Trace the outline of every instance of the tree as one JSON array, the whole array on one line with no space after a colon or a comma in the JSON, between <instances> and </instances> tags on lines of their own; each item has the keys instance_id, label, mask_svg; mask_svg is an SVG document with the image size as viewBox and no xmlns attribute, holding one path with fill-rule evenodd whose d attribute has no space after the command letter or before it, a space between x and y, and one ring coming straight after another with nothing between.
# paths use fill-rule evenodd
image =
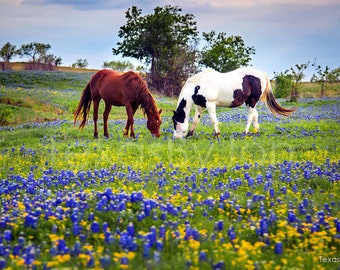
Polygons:
<instances>
[{"instance_id":1,"label":"tree","mask_svg":"<svg viewBox=\"0 0 340 270\"><path fill-rule=\"evenodd\" d=\"M290 69L285 71L285 74L291 76L293 82L291 90L291 102L296 102L298 99L299 95L298 91L298 87L301 83L301 82L305 75L304 72L308 67L310 63L309 61L308 63L304 64L296 64L295 67L296 68L292 67Z\"/></svg>"},{"instance_id":2,"label":"tree","mask_svg":"<svg viewBox=\"0 0 340 270\"><path fill-rule=\"evenodd\" d=\"M23 44L19 50L19 53L21 57L26 56L28 56L32 58L32 62L35 63L37 58L40 58L47 54L47 51L52 47L48 44L46 44L35 42L34 42L27 44Z\"/></svg>"},{"instance_id":3,"label":"tree","mask_svg":"<svg viewBox=\"0 0 340 270\"><path fill-rule=\"evenodd\" d=\"M327 83L327 78L328 78L330 73L330 69L327 65L323 70L322 67L319 65L313 64L313 66L316 66L316 70L317 74L314 74L311 79L312 82L316 82L320 84L321 86L321 92L320 96L323 97L324 93L324 88L326 81Z\"/></svg>"},{"instance_id":4,"label":"tree","mask_svg":"<svg viewBox=\"0 0 340 270\"><path fill-rule=\"evenodd\" d=\"M339 67L335 69L334 69L329 73L327 77L327 81L331 83L338 82L340 81L340 67Z\"/></svg>"},{"instance_id":5,"label":"tree","mask_svg":"<svg viewBox=\"0 0 340 270\"><path fill-rule=\"evenodd\" d=\"M62 63L62 58L60 57L54 57L54 62L55 66L60 66Z\"/></svg>"},{"instance_id":6,"label":"tree","mask_svg":"<svg viewBox=\"0 0 340 270\"><path fill-rule=\"evenodd\" d=\"M169 5L164 7L156 7L153 14L142 16L142 10L134 6L128 9L126 13L127 23L120 28L118 35L123 41L117 43L117 47L112 49L114 55L122 54L122 56L132 57L151 65L149 77L149 86L159 90L162 89L166 92L179 93L183 78L190 74L182 74L190 71L195 70L196 52L195 50L198 42L198 33L193 14L188 14L182 15L180 7L173 7ZM185 57L185 62L179 65L179 60L184 54L191 57ZM168 75L174 73L175 69L178 76L172 76L172 82L168 80ZM174 88L171 90L164 90L165 87ZM178 64L175 68L172 64Z\"/></svg>"},{"instance_id":7,"label":"tree","mask_svg":"<svg viewBox=\"0 0 340 270\"><path fill-rule=\"evenodd\" d=\"M123 72L127 70L133 70L134 68L133 64L131 62L127 61L112 61L108 62L104 61L102 67L105 68L110 68L118 71Z\"/></svg>"},{"instance_id":8,"label":"tree","mask_svg":"<svg viewBox=\"0 0 340 270\"><path fill-rule=\"evenodd\" d=\"M16 49L16 46L11 44L8 42L1 48L0 52L0 56L4 61L3 65L3 69L5 69L10 68L9 63L12 58L19 53L18 52Z\"/></svg>"},{"instance_id":9,"label":"tree","mask_svg":"<svg viewBox=\"0 0 340 270\"><path fill-rule=\"evenodd\" d=\"M234 70L237 68L249 65L251 59L250 55L255 54L255 50L254 47L246 47L242 37L238 36L232 36L226 37L226 34L223 32L216 35L215 31L211 31L210 33L203 32L203 37L207 43L203 49L201 53L201 57L200 64L204 66L212 68L220 72L226 72Z\"/></svg>"},{"instance_id":10,"label":"tree","mask_svg":"<svg viewBox=\"0 0 340 270\"><path fill-rule=\"evenodd\" d=\"M16 50L16 46L11 44L8 42L1 48L0 53L0 55L2 59L6 62L10 62L11 59L17 54L18 54L18 50Z\"/></svg>"},{"instance_id":11,"label":"tree","mask_svg":"<svg viewBox=\"0 0 340 270\"><path fill-rule=\"evenodd\" d=\"M84 69L89 65L87 60L85 59L81 59L81 58L79 59L74 63L72 65L73 68L77 68Z\"/></svg>"},{"instance_id":12,"label":"tree","mask_svg":"<svg viewBox=\"0 0 340 270\"><path fill-rule=\"evenodd\" d=\"M275 73L274 71L275 83L275 97L280 98L286 98L291 90L293 85L293 81L291 76L283 73Z\"/></svg>"}]
</instances>

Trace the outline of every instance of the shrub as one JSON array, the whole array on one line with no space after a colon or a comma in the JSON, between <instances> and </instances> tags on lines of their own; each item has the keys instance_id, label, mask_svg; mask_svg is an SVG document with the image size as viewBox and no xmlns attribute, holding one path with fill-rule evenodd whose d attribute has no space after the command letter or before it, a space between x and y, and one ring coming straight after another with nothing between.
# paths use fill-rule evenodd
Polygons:
<instances>
[{"instance_id":1,"label":"shrub","mask_svg":"<svg viewBox=\"0 0 340 270\"><path fill-rule=\"evenodd\" d=\"M284 98L288 96L293 85L293 82L290 76L286 75L277 75L275 78L276 81L275 86L275 96L278 98Z\"/></svg>"}]
</instances>

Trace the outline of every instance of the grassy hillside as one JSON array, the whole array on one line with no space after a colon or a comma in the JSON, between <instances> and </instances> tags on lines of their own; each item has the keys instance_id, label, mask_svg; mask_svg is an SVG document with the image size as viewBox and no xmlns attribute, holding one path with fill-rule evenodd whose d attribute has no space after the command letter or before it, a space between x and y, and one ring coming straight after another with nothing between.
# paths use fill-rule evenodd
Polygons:
<instances>
[{"instance_id":1,"label":"grassy hillside","mask_svg":"<svg viewBox=\"0 0 340 270\"><path fill-rule=\"evenodd\" d=\"M79 71L73 70L73 72L67 71L26 71L22 70L0 71L0 125L15 125L27 122L40 122L58 119L64 119L71 120L74 111L80 99L81 92L95 71L83 70ZM302 98L311 98L319 97L321 89L319 84L312 83L303 83L300 88L300 93ZM160 107L163 109L163 115L169 112L169 116L175 107L177 102L176 97L172 98L162 98L156 96ZM340 95L340 84L333 84L326 86L325 96L335 97ZM114 107L110 115L110 119L126 119L125 109ZM295 106L299 104L289 104L286 106ZM218 109L222 111L227 109ZM138 111L140 117L143 117Z\"/></svg>"}]
</instances>

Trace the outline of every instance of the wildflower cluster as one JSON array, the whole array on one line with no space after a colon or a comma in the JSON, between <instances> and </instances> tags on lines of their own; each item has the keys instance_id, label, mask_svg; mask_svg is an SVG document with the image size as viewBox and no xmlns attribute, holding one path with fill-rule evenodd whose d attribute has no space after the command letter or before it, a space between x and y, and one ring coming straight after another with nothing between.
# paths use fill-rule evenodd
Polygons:
<instances>
[{"instance_id":1,"label":"wildflower cluster","mask_svg":"<svg viewBox=\"0 0 340 270\"><path fill-rule=\"evenodd\" d=\"M0 264L2 268L39 267L50 269L57 267L129 268L153 266L161 268L166 266L170 257L171 263L179 267L205 265L209 268L221 269L245 264L251 269L258 267L268 268L272 265L290 266L294 265L311 266L318 261L318 254L336 255L340 245L340 221L338 215L340 207L339 163L326 162L318 165L311 162L284 162L264 167L250 164L238 165L229 169L225 167L190 169L186 171L160 163L150 172L135 171L131 166L125 168L115 165L107 169L74 172L50 168L37 178L32 170L26 177L12 174L1 181L0 190L2 210L0 224Z\"/></svg>"}]
</instances>

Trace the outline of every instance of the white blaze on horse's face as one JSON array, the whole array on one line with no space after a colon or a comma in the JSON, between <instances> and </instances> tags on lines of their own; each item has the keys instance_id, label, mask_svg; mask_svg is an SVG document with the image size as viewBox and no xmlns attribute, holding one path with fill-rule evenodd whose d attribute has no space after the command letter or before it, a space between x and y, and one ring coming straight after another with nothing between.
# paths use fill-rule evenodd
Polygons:
<instances>
[{"instance_id":1,"label":"white blaze on horse's face","mask_svg":"<svg viewBox=\"0 0 340 270\"><path fill-rule=\"evenodd\" d=\"M186 123L177 123L176 125L176 129L174 131L174 137L177 139L181 139L186 135L188 128L188 122L184 122Z\"/></svg>"}]
</instances>

